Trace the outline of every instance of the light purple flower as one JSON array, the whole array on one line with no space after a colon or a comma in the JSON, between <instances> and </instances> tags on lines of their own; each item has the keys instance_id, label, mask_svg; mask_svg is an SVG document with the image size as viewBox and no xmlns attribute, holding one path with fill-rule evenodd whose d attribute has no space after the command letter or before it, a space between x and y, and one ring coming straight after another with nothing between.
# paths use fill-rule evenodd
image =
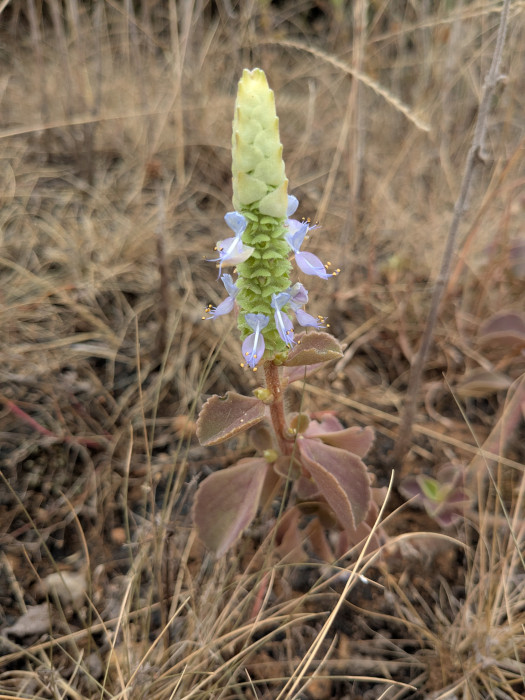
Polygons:
<instances>
[{"instance_id":1,"label":"light purple flower","mask_svg":"<svg viewBox=\"0 0 525 700\"><path fill-rule=\"evenodd\" d=\"M329 273L326 269L330 264L324 265L318 257L311 253L305 252L301 252L300 249L309 230L315 228L315 226L310 226L308 221L298 221L293 219L287 218L286 225L289 231L285 234L285 238L295 255L295 260L298 266L305 274L318 276L323 279L327 279L338 274L339 270ZM287 216L290 217L297 209L299 202L294 196L288 195L288 203Z\"/></svg>"},{"instance_id":2,"label":"light purple flower","mask_svg":"<svg viewBox=\"0 0 525 700\"><path fill-rule=\"evenodd\" d=\"M236 265L241 263L248 259L254 251L253 247L245 245L242 241L242 235L247 227L248 221L242 214L234 211L226 214L224 218L226 223L236 236L218 241L216 245L216 249L219 253L219 257L209 261L219 262L219 277L221 276L221 272L223 264Z\"/></svg>"},{"instance_id":3,"label":"light purple flower","mask_svg":"<svg viewBox=\"0 0 525 700\"><path fill-rule=\"evenodd\" d=\"M298 323L304 327L312 327L316 329L324 328L325 317L321 316L315 317L309 314L301 308L308 302L308 292L302 283L296 283L287 290L290 295L289 305L294 310Z\"/></svg>"},{"instance_id":4,"label":"light purple flower","mask_svg":"<svg viewBox=\"0 0 525 700\"><path fill-rule=\"evenodd\" d=\"M295 312L298 323L303 327L312 327L316 329L325 328L326 326L324 325L325 319L323 316L319 316L315 317L309 314L302 309L297 309Z\"/></svg>"},{"instance_id":5,"label":"light purple flower","mask_svg":"<svg viewBox=\"0 0 525 700\"><path fill-rule=\"evenodd\" d=\"M239 291L230 274L223 274L221 279L228 293L228 297L224 300L216 307L209 306L204 312L208 315L202 318L213 318L230 313L233 309L236 295Z\"/></svg>"},{"instance_id":6,"label":"light purple flower","mask_svg":"<svg viewBox=\"0 0 525 700\"><path fill-rule=\"evenodd\" d=\"M225 213L224 219L226 223L233 232L238 236L242 235L247 227L248 221L244 215L236 211Z\"/></svg>"},{"instance_id":7,"label":"light purple flower","mask_svg":"<svg viewBox=\"0 0 525 700\"><path fill-rule=\"evenodd\" d=\"M276 294L273 294L271 304L275 311L274 316L276 327L282 340L289 346L295 345L293 324L288 315L282 311L283 307L290 302L291 294L287 291Z\"/></svg>"},{"instance_id":8,"label":"light purple flower","mask_svg":"<svg viewBox=\"0 0 525 700\"><path fill-rule=\"evenodd\" d=\"M292 195L288 195L288 201L287 210L286 214L288 218L294 214L297 209L299 205L299 201L296 197Z\"/></svg>"},{"instance_id":9,"label":"light purple flower","mask_svg":"<svg viewBox=\"0 0 525 700\"><path fill-rule=\"evenodd\" d=\"M249 313L245 315L245 321L254 332L247 337L243 342L242 349L242 353L249 367L253 369L263 357L265 349L265 344L262 330L269 324L269 317L263 314L257 314Z\"/></svg>"},{"instance_id":10,"label":"light purple flower","mask_svg":"<svg viewBox=\"0 0 525 700\"><path fill-rule=\"evenodd\" d=\"M297 282L287 290L290 294L290 306L295 310L300 307L304 306L308 301L308 291L301 282Z\"/></svg>"}]
</instances>

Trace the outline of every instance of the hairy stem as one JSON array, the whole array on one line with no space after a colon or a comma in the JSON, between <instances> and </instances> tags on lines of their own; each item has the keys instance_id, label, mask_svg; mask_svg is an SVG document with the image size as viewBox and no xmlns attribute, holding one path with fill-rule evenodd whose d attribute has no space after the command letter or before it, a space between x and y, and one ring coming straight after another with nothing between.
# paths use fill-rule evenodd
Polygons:
<instances>
[{"instance_id":1,"label":"hairy stem","mask_svg":"<svg viewBox=\"0 0 525 700\"><path fill-rule=\"evenodd\" d=\"M396 444L391 457L393 462L400 462L408 451L423 369L432 340L439 309L445 286L450 274L451 263L460 223L465 210L476 164L486 161L485 143L490 103L494 89L501 78L500 65L507 31L510 0L504 0L500 18L497 39L490 67L485 80L472 143L468 153L458 198L455 204L453 216L442 260L440 271L434 287L430 308L420 347L410 371L406 400Z\"/></svg>"},{"instance_id":2,"label":"hairy stem","mask_svg":"<svg viewBox=\"0 0 525 700\"><path fill-rule=\"evenodd\" d=\"M267 389L271 390L273 397L273 401L270 405L270 413L272 423L280 449L283 455L290 454L293 448L293 444L286 439L286 428L287 428L284 404L284 394L282 385L280 379L278 366L271 361L264 361L264 369Z\"/></svg>"}]
</instances>

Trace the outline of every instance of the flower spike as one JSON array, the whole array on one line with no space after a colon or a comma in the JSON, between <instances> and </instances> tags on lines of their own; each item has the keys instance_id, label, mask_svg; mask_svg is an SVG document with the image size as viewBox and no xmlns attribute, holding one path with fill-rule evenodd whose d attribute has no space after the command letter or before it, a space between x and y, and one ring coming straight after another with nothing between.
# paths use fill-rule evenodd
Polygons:
<instances>
[{"instance_id":1,"label":"flower spike","mask_svg":"<svg viewBox=\"0 0 525 700\"><path fill-rule=\"evenodd\" d=\"M254 369L263 358L280 362L296 344L294 324L317 329L324 328L324 317L310 315L304 310L309 294L301 283L293 284L290 278L293 254L298 267L305 273L326 279L338 273L329 271L330 263L324 265L318 257L301 249L310 229L317 227L306 220L298 221L292 218L299 207L299 199L289 193L282 152L274 97L262 69L244 70L238 86L232 133L233 210L223 217L230 230L229 237L217 241L215 263L228 295L215 307L210 304L205 310L203 318L215 318L235 311L241 336L244 364ZM236 277L223 273L226 266L235 266Z\"/></svg>"}]
</instances>

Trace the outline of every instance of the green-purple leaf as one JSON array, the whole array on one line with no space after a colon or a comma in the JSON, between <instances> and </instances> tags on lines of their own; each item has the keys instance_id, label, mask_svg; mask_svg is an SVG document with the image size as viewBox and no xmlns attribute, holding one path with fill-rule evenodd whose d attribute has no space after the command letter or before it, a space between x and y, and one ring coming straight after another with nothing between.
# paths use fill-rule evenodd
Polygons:
<instances>
[{"instance_id":1,"label":"green-purple leaf","mask_svg":"<svg viewBox=\"0 0 525 700\"><path fill-rule=\"evenodd\" d=\"M283 381L285 381L289 384L296 381L303 381L316 372L320 368L323 366L324 362L318 362L318 363L306 366L307 365L301 365L290 367L283 367Z\"/></svg>"},{"instance_id":2,"label":"green-purple leaf","mask_svg":"<svg viewBox=\"0 0 525 700\"><path fill-rule=\"evenodd\" d=\"M196 433L201 445L206 446L216 445L257 424L265 417L266 408L263 402L256 398L243 396L234 392L228 392L223 398L216 395L209 398L202 408L197 421Z\"/></svg>"},{"instance_id":3,"label":"green-purple leaf","mask_svg":"<svg viewBox=\"0 0 525 700\"><path fill-rule=\"evenodd\" d=\"M205 545L219 557L223 555L237 540L256 515L262 491L270 465L263 458L247 458L239 461L236 465L213 473L204 480L198 489L194 505L193 516L199 537Z\"/></svg>"},{"instance_id":4,"label":"green-purple leaf","mask_svg":"<svg viewBox=\"0 0 525 700\"><path fill-rule=\"evenodd\" d=\"M370 507L371 497L370 483L366 467L359 457L342 449L325 444L319 440L299 437L297 442L301 454L303 465L317 485L322 495L333 510L342 526L350 531L354 531L357 525L364 520Z\"/></svg>"},{"instance_id":5,"label":"green-purple leaf","mask_svg":"<svg viewBox=\"0 0 525 700\"><path fill-rule=\"evenodd\" d=\"M320 494L318 486L310 477L305 476L301 476L295 481L294 488L295 492L300 501L312 501L319 498Z\"/></svg>"},{"instance_id":6,"label":"green-purple leaf","mask_svg":"<svg viewBox=\"0 0 525 700\"><path fill-rule=\"evenodd\" d=\"M291 367L309 365L325 362L342 357L342 353L340 344L332 335L322 332L314 332L302 333L296 336L297 344L289 352L287 358L283 364L287 367Z\"/></svg>"},{"instance_id":7,"label":"green-purple leaf","mask_svg":"<svg viewBox=\"0 0 525 700\"><path fill-rule=\"evenodd\" d=\"M408 477L399 485L400 492L407 498L415 497L415 502L423 506L429 515L441 526L445 528L450 526L461 520L465 511L469 506L472 500L470 495L463 486L464 471L460 465L452 464L446 464L437 473L437 479L424 474Z\"/></svg>"},{"instance_id":8,"label":"green-purple leaf","mask_svg":"<svg viewBox=\"0 0 525 700\"><path fill-rule=\"evenodd\" d=\"M282 477L273 469L274 463L269 465L266 471L266 475L260 497L260 507L262 511L270 508L274 499L277 495L282 483Z\"/></svg>"},{"instance_id":9,"label":"green-purple leaf","mask_svg":"<svg viewBox=\"0 0 525 700\"><path fill-rule=\"evenodd\" d=\"M317 437L325 443L345 450L354 453L360 457L364 457L370 448L374 440L374 430L370 427L363 428L355 426L335 432L317 434Z\"/></svg>"}]
</instances>

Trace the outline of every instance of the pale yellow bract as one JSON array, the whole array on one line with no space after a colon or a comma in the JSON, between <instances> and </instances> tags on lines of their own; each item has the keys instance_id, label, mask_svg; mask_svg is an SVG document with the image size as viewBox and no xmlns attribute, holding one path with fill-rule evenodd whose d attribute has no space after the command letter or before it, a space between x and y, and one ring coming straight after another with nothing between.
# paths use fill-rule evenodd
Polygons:
<instances>
[{"instance_id":1,"label":"pale yellow bract","mask_svg":"<svg viewBox=\"0 0 525 700\"><path fill-rule=\"evenodd\" d=\"M239 83L234 115L232 145L233 203L235 210L241 212L248 207L257 209L261 214L277 218L285 218L288 204L287 195L288 182L282 157L282 146L279 135L279 121L276 114L274 93L269 87L264 71L257 68L251 70L245 69Z\"/></svg>"}]
</instances>

